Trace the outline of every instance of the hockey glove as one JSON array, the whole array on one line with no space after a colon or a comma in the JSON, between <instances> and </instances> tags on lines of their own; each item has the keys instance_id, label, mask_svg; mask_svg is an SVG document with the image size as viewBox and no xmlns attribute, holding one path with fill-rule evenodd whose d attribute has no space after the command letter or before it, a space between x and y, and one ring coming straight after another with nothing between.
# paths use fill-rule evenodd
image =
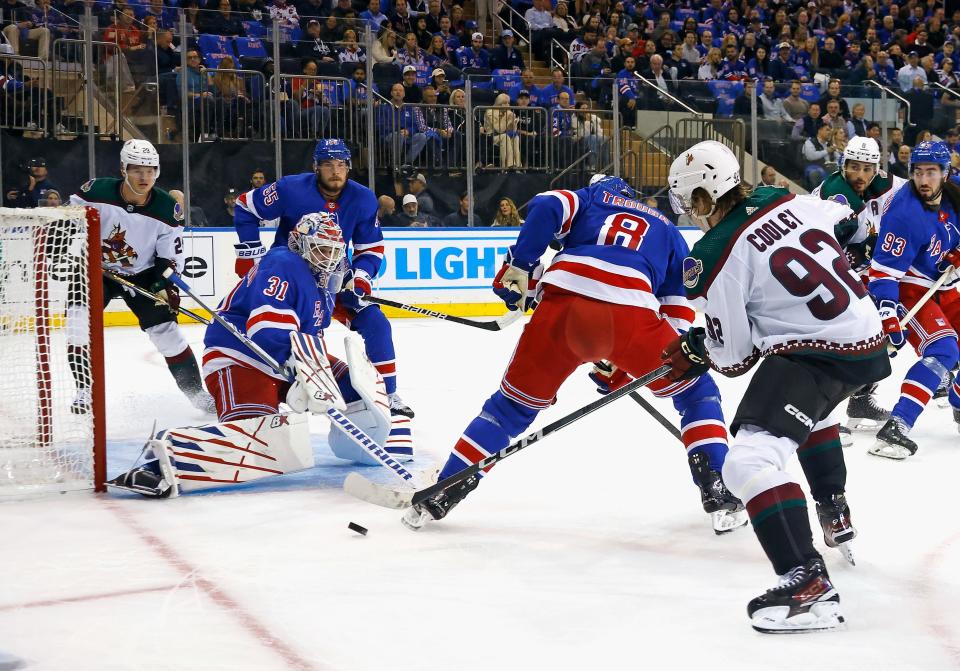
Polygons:
<instances>
[{"instance_id":1,"label":"hockey glove","mask_svg":"<svg viewBox=\"0 0 960 671\"><path fill-rule=\"evenodd\" d=\"M891 357L896 356L896 351L903 347L906 341L906 331L901 328L898 312L902 312L902 306L891 300L884 299L879 301L878 306L878 312L882 322L883 329L886 334L893 349L889 352Z\"/></svg>"},{"instance_id":2,"label":"hockey glove","mask_svg":"<svg viewBox=\"0 0 960 671\"><path fill-rule=\"evenodd\" d=\"M954 288L960 285L960 249L954 249L944 255L943 259L938 266L938 269L942 274L952 267L953 269L952 275L946 280L942 286L943 289Z\"/></svg>"},{"instance_id":3,"label":"hockey glove","mask_svg":"<svg viewBox=\"0 0 960 671\"><path fill-rule=\"evenodd\" d=\"M710 362L704 342L706 337L705 330L701 327L694 327L669 344L661 354L661 359L670 365L673 369L668 376L673 381L692 379L701 376L710 369Z\"/></svg>"},{"instance_id":4,"label":"hockey glove","mask_svg":"<svg viewBox=\"0 0 960 671\"><path fill-rule=\"evenodd\" d=\"M234 244L237 256L235 263L235 271L239 278L243 278L254 266L257 262L267 251L260 241L248 241Z\"/></svg>"},{"instance_id":5,"label":"hockey glove","mask_svg":"<svg viewBox=\"0 0 960 671\"><path fill-rule=\"evenodd\" d=\"M597 386L597 392L603 395L605 395L622 387L628 383L633 379L629 374L607 361L602 360L595 363L593 368L588 376Z\"/></svg>"},{"instance_id":6,"label":"hockey glove","mask_svg":"<svg viewBox=\"0 0 960 671\"><path fill-rule=\"evenodd\" d=\"M539 301L538 290L538 283L544 267L536 261L528 262L515 262L513 258L513 248L509 248L503 264L495 278L492 287L494 292L506 305L509 310L514 311L520 309L524 311L535 308Z\"/></svg>"},{"instance_id":7,"label":"hockey glove","mask_svg":"<svg viewBox=\"0 0 960 671\"><path fill-rule=\"evenodd\" d=\"M156 278L149 288L149 291L157 296L155 306L168 308L171 313L177 314L181 300L179 289L171 282L167 278L163 277L163 273L169 268L177 269L175 263L167 259L157 258L155 262L155 268Z\"/></svg>"}]
</instances>

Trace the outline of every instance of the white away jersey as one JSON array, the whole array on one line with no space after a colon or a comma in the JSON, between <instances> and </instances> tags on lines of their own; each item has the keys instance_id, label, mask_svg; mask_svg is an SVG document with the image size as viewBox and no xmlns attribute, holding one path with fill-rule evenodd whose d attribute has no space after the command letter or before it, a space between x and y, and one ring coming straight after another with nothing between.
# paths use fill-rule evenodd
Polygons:
<instances>
[{"instance_id":1,"label":"white away jersey","mask_svg":"<svg viewBox=\"0 0 960 671\"><path fill-rule=\"evenodd\" d=\"M875 308L858 276L851 270L832 232L835 224L853 213L847 205L813 196L796 196L783 189L761 186L695 244L684 264L684 283L689 297L706 315L708 352L717 370L734 375L746 372L760 356L778 353L816 354L839 359L869 358L885 351L886 340Z\"/></svg>"},{"instance_id":2,"label":"white away jersey","mask_svg":"<svg viewBox=\"0 0 960 671\"><path fill-rule=\"evenodd\" d=\"M146 205L141 207L126 203L121 196L122 180L115 178L98 178L87 182L81 186L80 193L71 195L70 204L97 208L100 216L102 263L104 268L125 275L132 275L154 268L156 258L162 258L175 262L178 272L183 268L183 250L182 231L183 211L178 202L163 189L154 188Z\"/></svg>"}]
</instances>

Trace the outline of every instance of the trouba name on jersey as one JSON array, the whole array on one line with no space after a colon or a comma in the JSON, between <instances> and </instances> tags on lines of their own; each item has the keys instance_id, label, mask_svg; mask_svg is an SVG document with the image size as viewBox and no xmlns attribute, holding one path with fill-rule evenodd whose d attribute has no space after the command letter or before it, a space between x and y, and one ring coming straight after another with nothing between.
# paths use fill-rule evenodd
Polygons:
<instances>
[{"instance_id":1,"label":"trouba name on jersey","mask_svg":"<svg viewBox=\"0 0 960 671\"><path fill-rule=\"evenodd\" d=\"M785 209L776 216L762 223L755 224L752 230L746 237L747 241L759 251L764 251L771 247L773 243L781 239L794 230L804 225L789 209Z\"/></svg>"},{"instance_id":2,"label":"trouba name on jersey","mask_svg":"<svg viewBox=\"0 0 960 671\"><path fill-rule=\"evenodd\" d=\"M622 196L618 196L607 191L603 192L603 204L611 204L615 207L634 209L645 213L657 215L662 218L664 216L652 208L639 201L633 200Z\"/></svg>"}]
</instances>

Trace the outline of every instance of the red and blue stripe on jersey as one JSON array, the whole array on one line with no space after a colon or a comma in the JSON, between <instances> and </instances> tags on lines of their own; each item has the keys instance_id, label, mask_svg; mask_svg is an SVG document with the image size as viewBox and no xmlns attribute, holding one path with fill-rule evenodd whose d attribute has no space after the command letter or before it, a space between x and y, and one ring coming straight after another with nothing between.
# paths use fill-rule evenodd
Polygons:
<instances>
[{"instance_id":1,"label":"red and blue stripe on jersey","mask_svg":"<svg viewBox=\"0 0 960 671\"><path fill-rule=\"evenodd\" d=\"M286 246L289 232L305 214L327 211L334 215L345 240L353 249L352 268L364 271L372 278L377 276L383 259L383 237L377 217L378 203L373 191L349 179L336 201L330 201L318 191L315 173L310 172L283 177L278 181L244 193L237 200L234 219L240 241L259 241L259 227L262 220L280 219L273 247Z\"/></svg>"},{"instance_id":2,"label":"red and blue stripe on jersey","mask_svg":"<svg viewBox=\"0 0 960 671\"><path fill-rule=\"evenodd\" d=\"M514 260L521 263L536 262L542 255L553 238L559 240L564 247L544 273L541 282L558 286L575 293L606 302L643 307L659 312L680 328L687 328L695 315L687 300L682 283L682 263L689 250L678 229L659 211L640 202L609 191L599 184L574 191L563 190L549 191L536 196L531 202L529 213L513 251Z\"/></svg>"},{"instance_id":3,"label":"red and blue stripe on jersey","mask_svg":"<svg viewBox=\"0 0 960 671\"><path fill-rule=\"evenodd\" d=\"M290 356L289 331L297 331L312 335L319 334L329 324L333 310L333 297L328 291L319 289L306 261L287 247L274 247L262 259L234 288L224 299L218 307L219 314L263 349L277 362L284 363ZM239 365L254 368L274 378L283 379L271 367L215 320L207 329L204 339L203 372L206 376L228 366Z\"/></svg>"}]
</instances>

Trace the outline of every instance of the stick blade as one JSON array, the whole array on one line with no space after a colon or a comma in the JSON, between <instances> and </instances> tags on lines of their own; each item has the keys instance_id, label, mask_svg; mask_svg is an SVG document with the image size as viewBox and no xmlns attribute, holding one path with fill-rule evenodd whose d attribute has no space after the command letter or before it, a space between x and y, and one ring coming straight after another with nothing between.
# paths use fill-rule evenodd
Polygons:
<instances>
[{"instance_id":1,"label":"stick blade","mask_svg":"<svg viewBox=\"0 0 960 671\"><path fill-rule=\"evenodd\" d=\"M347 493L356 498L381 507L399 510L409 508L415 491L397 489L372 482L357 472L350 472L343 483L343 490Z\"/></svg>"}]
</instances>

